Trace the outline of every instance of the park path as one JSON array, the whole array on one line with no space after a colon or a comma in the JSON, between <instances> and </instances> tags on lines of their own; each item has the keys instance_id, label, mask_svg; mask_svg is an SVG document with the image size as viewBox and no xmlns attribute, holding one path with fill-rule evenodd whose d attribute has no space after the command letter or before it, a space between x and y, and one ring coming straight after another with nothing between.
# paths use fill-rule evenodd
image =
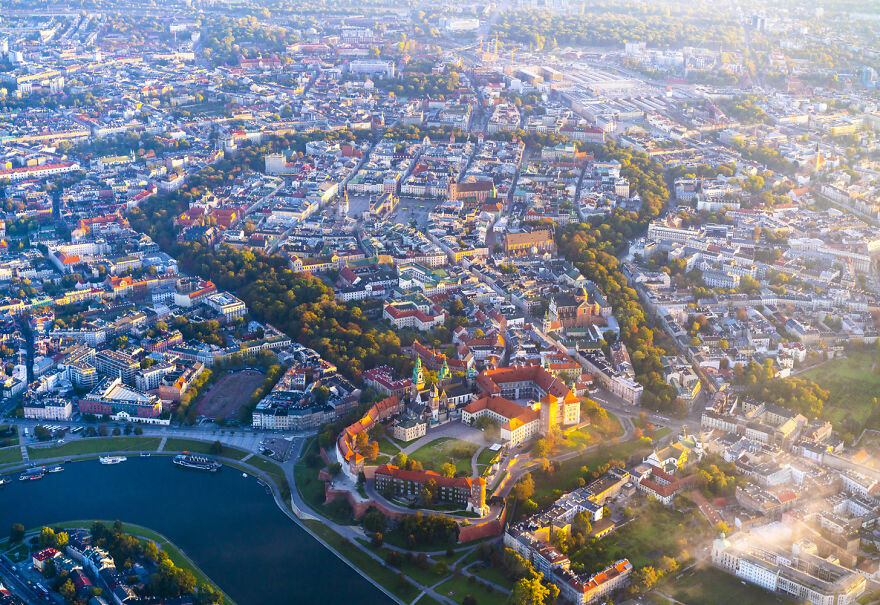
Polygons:
<instances>
[{"instance_id":1,"label":"park path","mask_svg":"<svg viewBox=\"0 0 880 605\"><path fill-rule=\"evenodd\" d=\"M478 477L479 475L477 464L478 456L487 446L485 446L477 449L474 453L471 460L471 466L472 470L471 477Z\"/></svg>"},{"instance_id":2,"label":"park path","mask_svg":"<svg viewBox=\"0 0 880 605\"><path fill-rule=\"evenodd\" d=\"M240 461L244 462L248 460L254 456L254 454L253 453L249 453L248 455L241 459L243 460Z\"/></svg>"},{"instance_id":3,"label":"park path","mask_svg":"<svg viewBox=\"0 0 880 605\"><path fill-rule=\"evenodd\" d=\"M26 463L30 461L29 456L23 433L21 430L17 430L22 458L22 461Z\"/></svg>"},{"instance_id":4,"label":"park path","mask_svg":"<svg viewBox=\"0 0 880 605\"><path fill-rule=\"evenodd\" d=\"M162 437L162 438L158 446L156 451L158 452L162 452L163 451L167 441L167 437Z\"/></svg>"}]
</instances>

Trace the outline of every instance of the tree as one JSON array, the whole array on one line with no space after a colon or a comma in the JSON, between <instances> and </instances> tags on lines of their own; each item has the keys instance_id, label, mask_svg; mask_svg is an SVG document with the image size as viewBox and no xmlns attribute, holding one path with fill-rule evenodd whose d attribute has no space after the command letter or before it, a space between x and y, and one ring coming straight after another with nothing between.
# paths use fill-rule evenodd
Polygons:
<instances>
[{"instance_id":1,"label":"tree","mask_svg":"<svg viewBox=\"0 0 880 605\"><path fill-rule=\"evenodd\" d=\"M76 589L71 579L67 578L61 585L58 589L59 594L64 597L67 602L73 602L76 596Z\"/></svg>"},{"instance_id":2,"label":"tree","mask_svg":"<svg viewBox=\"0 0 880 605\"><path fill-rule=\"evenodd\" d=\"M671 557L667 556L662 556L659 561L659 565L660 569L664 574L668 574L673 573L678 569L678 565L675 559Z\"/></svg>"},{"instance_id":3,"label":"tree","mask_svg":"<svg viewBox=\"0 0 880 605\"><path fill-rule=\"evenodd\" d=\"M144 557L153 562L157 562L159 557L159 551L157 545L152 541L147 541L144 550Z\"/></svg>"},{"instance_id":4,"label":"tree","mask_svg":"<svg viewBox=\"0 0 880 605\"><path fill-rule=\"evenodd\" d=\"M20 542L24 539L25 533L25 529L22 523L17 523L12 525L9 539L10 543Z\"/></svg>"},{"instance_id":5,"label":"tree","mask_svg":"<svg viewBox=\"0 0 880 605\"><path fill-rule=\"evenodd\" d=\"M33 431L35 437L40 441L47 441L51 439L52 435L50 431L45 427L41 425L37 425Z\"/></svg>"},{"instance_id":6,"label":"tree","mask_svg":"<svg viewBox=\"0 0 880 605\"><path fill-rule=\"evenodd\" d=\"M509 602L513 605L543 605L550 602L551 590L541 582L543 575L539 573L527 578L522 578L515 584L510 596Z\"/></svg>"},{"instance_id":7,"label":"tree","mask_svg":"<svg viewBox=\"0 0 880 605\"><path fill-rule=\"evenodd\" d=\"M531 498L534 493L535 486L534 485L534 481L530 473L526 473L516 484L513 489L514 493L518 501L524 501Z\"/></svg>"},{"instance_id":8,"label":"tree","mask_svg":"<svg viewBox=\"0 0 880 605\"><path fill-rule=\"evenodd\" d=\"M524 516L529 516L537 512L538 506L536 502L530 498L521 502L520 507L520 511Z\"/></svg>"},{"instance_id":9,"label":"tree","mask_svg":"<svg viewBox=\"0 0 880 605\"><path fill-rule=\"evenodd\" d=\"M54 560L50 558L45 561L43 565L42 575L46 578L51 578L55 577L56 573L56 568Z\"/></svg>"},{"instance_id":10,"label":"tree","mask_svg":"<svg viewBox=\"0 0 880 605\"><path fill-rule=\"evenodd\" d=\"M38 539L38 543L41 548L54 547L55 543L55 533L53 529L45 526L41 530Z\"/></svg>"},{"instance_id":11,"label":"tree","mask_svg":"<svg viewBox=\"0 0 880 605\"><path fill-rule=\"evenodd\" d=\"M219 440L215 440L211 445L209 450L212 455L218 455L222 454L224 450L223 445Z\"/></svg>"},{"instance_id":12,"label":"tree","mask_svg":"<svg viewBox=\"0 0 880 605\"><path fill-rule=\"evenodd\" d=\"M655 568L651 566L647 566L635 571L634 576L635 582L637 586L644 590L649 590L659 581L659 575Z\"/></svg>"},{"instance_id":13,"label":"tree","mask_svg":"<svg viewBox=\"0 0 880 605\"><path fill-rule=\"evenodd\" d=\"M341 463L335 462L328 467L328 471L331 476L336 476L341 472L342 468Z\"/></svg>"},{"instance_id":14,"label":"tree","mask_svg":"<svg viewBox=\"0 0 880 605\"><path fill-rule=\"evenodd\" d=\"M532 450L533 457L541 458L545 458L550 452L550 445L547 440L542 438L537 441L534 446Z\"/></svg>"},{"instance_id":15,"label":"tree","mask_svg":"<svg viewBox=\"0 0 880 605\"><path fill-rule=\"evenodd\" d=\"M462 605L478 605L477 599L470 594L468 594L463 598L462 603ZM473 577L474 576L470 576L469 579Z\"/></svg>"},{"instance_id":16,"label":"tree","mask_svg":"<svg viewBox=\"0 0 880 605\"><path fill-rule=\"evenodd\" d=\"M589 516L583 512L578 512L575 516L572 522L572 530L576 533L586 536L592 531L592 528Z\"/></svg>"},{"instance_id":17,"label":"tree","mask_svg":"<svg viewBox=\"0 0 880 605\"><path fill-rule=\"evenodd\" d=\"M456 466L453 464L448 462L441 465L440 470L440 474L445 477L454 477L456 472Z\"/></svg>"},{"instance_id":18,"label":"tree","mask_svg":"<svg viewBox=\"0 0 880 605\"><path fill-rule=\"evenodd\" d=\"M365 447L362 451L364 458L369 461L375 461L378 456L379 452L379 447L378 442L374 441L370 441Z\"/></svg>"}]
</instances>

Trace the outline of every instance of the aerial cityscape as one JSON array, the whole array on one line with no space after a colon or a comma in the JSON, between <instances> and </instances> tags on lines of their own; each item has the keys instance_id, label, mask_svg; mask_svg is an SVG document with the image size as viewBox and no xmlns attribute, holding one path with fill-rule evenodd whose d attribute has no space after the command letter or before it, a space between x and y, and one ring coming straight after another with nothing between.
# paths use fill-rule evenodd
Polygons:
<instances>
[{"instance_id":1,"label":"aerial cityscape","mask_svg":"<svg viewBox=\"0 0 880 605\"><path fill-rule=\"evenodd\" d=\"M470 2L375 0L1 0L0 22L0 605L221 605L338 603L420 605L745 605L754 603L867 604L880 602L880 0L656 0L493 0Z\"/></svg>"}]
</instances>

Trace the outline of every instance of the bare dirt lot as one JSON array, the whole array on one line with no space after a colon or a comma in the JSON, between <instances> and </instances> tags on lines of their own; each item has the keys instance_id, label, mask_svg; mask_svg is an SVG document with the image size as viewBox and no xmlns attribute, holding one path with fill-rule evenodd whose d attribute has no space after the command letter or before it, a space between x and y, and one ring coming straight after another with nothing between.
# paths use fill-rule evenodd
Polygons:
<instances>
[{"instance_id":1,"label":"bare dirt lot","mask_svg":"<svg viewBox=\"0 0 880 605\"><path fill-rule=\"evenodd\" d=\"M263 382L265 375L261 372L253 370L242 370L222 377L201 400L198 406L198 413L209 418L227 417L234 417L237 413L239 408L246 403L250 397Z\"/></svg>"}]
</instances>

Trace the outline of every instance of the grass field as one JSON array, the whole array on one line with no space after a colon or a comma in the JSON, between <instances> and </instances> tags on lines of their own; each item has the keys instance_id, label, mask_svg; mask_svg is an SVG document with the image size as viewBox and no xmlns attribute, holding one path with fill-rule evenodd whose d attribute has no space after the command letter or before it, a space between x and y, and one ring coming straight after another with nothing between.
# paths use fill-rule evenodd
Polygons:
<instances>
[{"instance_id":1,"label":"grass field","mask_svg":"<svg viewBox=\"0 0 880 605\"><path fill-rule=\"evenodd\" d=\"M502 592L477 581L469 582L467 578L463 576L457 576L446 581L435 589L437 593L452 600L457 603L462 603L465 597L469 594L473 596L479 605L503 605L508 602L508 595Z\"/></svg>"},{"instance_id":2,"label":"grass field","mask_svg":"<svg viewBox=\"0 0 880 605\"><path fill-rule=\"evenodd\" d=\"M637 512L635 520L623 526L604 540L611 546L623 552L636 568L650 564L656 559L662 556L670 556L675 558L682 546L679 542L683 539L697 540L707 529L701 515L684 515L652 502ZM692 550L689 545L687 550Z\"/></svg>"},{"instance_id":3,"label":"grass field","mask_svg":"<svg viewBox=\"0 0 880 605\"><path fill-rule=\"evenodd\" d=\"M421 592L411 583L405 580L401 582L398 572L378 561L322 523L310 520L304 522L311 530L372 579L405 602L410 604Z\"/></svg>"},{"instance_id":4,"label":"grass field","mask_svg":"<svg viewBox=\"0 0 880 605\"><path fill-rule=\"evenodd\" d=\"M477 461L478 466L488 466L492 460L494 458L500 454L500 451L491 451L488 447L484 447L478 456Z\"/></svg>"},{"instance_id":5,"label":"grass field","mask_svg":"<svg viewBox=\"0 0 880 605\"><path fill-rule=\"evenodd\" d=\"M512 589L512 582L504 573L501 567L497 567L486 564L481 561L467 569L469 572L481 578L498 585L507 587L508 589ZM475 560L479 558L479 553L476 548L472 554Z\"/></svg>"},{"instance_id":6,"label":"grass field","mask_svg":"<svg viewBox=\"0 0 880 605\"><path fill-rule=\"evenodd\" d=\"M813 381L831 393L822 415L834 423L838 423L850 416L862 425L866 422L872 411L873 398L880 396L880 375L873 372L874 357L870 352L851 353L846 359L832 360L804 373L799 376Z\"/></svg>"},{"instance_id":7,"label":"grass field","mask_svg":"<svg viewBox=\"0 0 880 605\"><path fill-rule=\"evenodd\" d=\"M744 584L737 578L712 568L703 568L686 572L678 579L674 578L663 583L659 591L689 605L739 605L779 603L790 603L770 593L750 584Z\"/></svg>"},{"instance_id":8,"label":"grass field","mask_svg":"<svg viewBox=\"0 0 880 605\"><path fill-rule=\"evenodd\" d=\"M21 450L19 446L13 446L6 448L0 449L0 465L20 462L22 459Z\"/></svg>"},{"instance_id":9,"label":"grass field","mask_svg":"<svg viewBox=\"0 0 880 605\"><path fill-rule=\"evenodd\" d=\"M443 464L449 462L455 464L457 472L462 472L471 475L471 460L474 454L480 446L464 441L452 438L441 438L422 446L408 457L422 463L423 467L427 470L439 471Z\"/></svg>"},{"instance_id":10,"label":"grass field","mask_svg":"<svg viewBox=\"0 0 880 605\"><path fill-rule=\"evenodd\" d=\"M282 468L276 463L255 455L244 463L258 468L272 478L282 492L282 498L286 497L284 492L289 493L290 489L287 479Z\"/></svg>"},{"instance_id":11,"label":"grass field","mask_svg":"<svg viewBox=\"0 0 880 605\"><path fill-rule=\"evenodd\" d=\"M661 427L660 429L656 430L652 438L654 442L655 442L670 434L672 431L672 429L668 427Z\"/></svg>"},{"instance_id":12,"label":"grass field","mask_svg":"<svg viewBox=\"0 0 880 605\"><path fill-rule=\"evenodd\" d=\"M198 413L210 418L227 417L235 417L240 407L248 402L249 398L262 384L266 376L261 372L249 370L244 370L232 373L222 377L204 396L198 405Z\"/></svg>"},{"instance_id":13,"label":"grass field","mask_svg":"<svg viewBox=\"0 0 880 605\"><path fill-rule=\"evenodd\" d=\"M630 440L625 442L614 444L587 452L563 463L559 471L546 478L533 474L535 481L535 492L533 498L541 507L547 505L553 500L557 499L558 495L554 496L554 491L569 491L575 488L577 478L581 476L581 468L585 466L592 469L614 459L618 459L627 462L628 458L650 453L650 446L637 440Z\"/></svg>"},{"instance_id":14,"label":"grass field","mask_svg":"<svg viewBox=\"0 0 880 605\"><path fill-rule=\"evenodd\" d=\"M28 557L29 553L29 549L26 544L22 543L7 551L6 555L9 559L16 563L24 560Z\"/></svg>"},{"instance_id":15,"label":"grass field","mask_svg":"<svg viewBox=\"0 0 880 605\"><path fill-rule=\"evenodd\" d=\"M394 456L401 451L394 443L387 438L384 438L378 441L379 447L380 452L389 456Z\"/></svg>"},{"instance_id":16,"label":"grass field","mask_svg":"<svg viewBox=\"0 0 880 605\"><path fill-rule=\"evenodd\" d=\"M55 446L37 448L28 446L28 453L30 458L34 460L90 454L98 454L108 452L156 451L161 439L145 437L119 437L117 438L104 438L82 439Z\"/></svg>"},{"instance_id":17,"label":"grass field","mask_svg":"<svg viewBox=\"0 0 880 605\"><path fill-rule=\"evenodd\" d=\"M189 451L194 453L207 454L211 454L212 442L206 442L194 440L175 438L168 438L162 451L172 452L181 451ZM218 455L233 459L240 460L249 454L246 451L231 447L227 445L223 445L222 452Z\"/></svg>"}]
</instances>

